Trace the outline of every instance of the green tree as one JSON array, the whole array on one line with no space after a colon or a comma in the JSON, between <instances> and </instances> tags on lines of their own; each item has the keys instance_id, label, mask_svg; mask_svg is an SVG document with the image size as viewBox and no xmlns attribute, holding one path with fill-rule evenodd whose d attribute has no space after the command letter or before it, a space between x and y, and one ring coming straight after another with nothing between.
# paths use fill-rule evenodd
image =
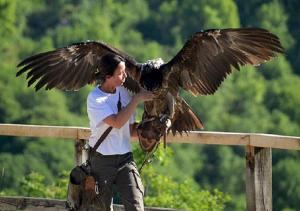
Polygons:
<instances>
[{"instance_id":1,"label":"green tree","mask_svg":"<svg viewBox=\"0 0 300 211\"><path fill-rule=\"evenodd\" d=\"M299 208L300 204L299 202L300 192L299 188L300 182L299 162L293 159L288 158L279 161L273 168L273 183L277 185L273 185L274 198L273 203L274 210L295 210L295 211Z\"/></svg>"},{"instance_id":2,"label":"green tree","mask_svg":"<svg viewBox=\"0 0 300 211\"><path fill-rule=\"evenodd\" d=\"M291 46L293 46L295 42L294 38L292 37L289 31L287 23L288 19L288 15L285 13L283 5L277 0L273 0L272 2L263 4L257 11L256 14L257 19L259 22L259 26L266 29L276 32L276 34L280 39L284 47L287 49L291 48Z\"/></svg>"},{"instance_id":3,"label":"green tree","mask_svg":"<svg viewBox=\"0 0 300 211\"><path fill-rule=\"evenodd\" d=\"M289 31L294 39L294 45L290 47L292 48L287 52L287 58L288 56L289 60L293 67L293 71L297 74L299 75L300 73L299 67L300 55L300 44L299 39L300 31L299 27L300 23L299 14L299 1L293 0L282 0L280 1L284 7L286 12L287 12L288 18L287 22Z\"/></svg>"}]
</instances>

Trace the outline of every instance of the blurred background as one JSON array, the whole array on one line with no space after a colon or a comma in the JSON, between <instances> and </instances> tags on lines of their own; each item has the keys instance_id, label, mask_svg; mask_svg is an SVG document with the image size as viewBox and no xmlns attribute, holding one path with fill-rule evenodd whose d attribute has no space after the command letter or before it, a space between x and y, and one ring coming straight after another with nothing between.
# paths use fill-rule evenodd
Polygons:
<instances>
[{"instance_id":1,"label":"blurred background","mask_svg":"<svg viewBox=\"0 0 300 211\"><path fill-rule=\"evenodd\" d=\"M278 35L287 52L258 68L247 67L230 75L213 96L202 96L195 98L183 92L184 97L204 122L206 131L251 132L300 136L300 14L300 2L296 0L171 0L51 0L0 0L0 123L30 124L72 126L89 126L86 110L86 97L92 86L86 87L77 92L64 92L57 90L35 92L33 88L27 88L25 78L15 78L17 64L23 59L33 54L68 45L74 42L89 40L101 40L126 52L140 62L159 57L167 61L179 51L187 39L200 30L212 28L245 27L262 27ZM192 210L245 210L245 153L243 147L235 147L185 144L170 144L167 150L160 149L151 166L146 167L143 176L146 189L145 203L149 206L161 206ZM65 198L67 176L74 163L74 145L72 141L44 138L0 137L0 195L15 195L60 198ZM300 152L291 150L274 150L273 155L273 210L295 211L300 209ZM136 158L139 162L143 155L135 143L134 149ZM141 116L142 106L139 106L138 116Z\"/></svg>"}]
</instances>

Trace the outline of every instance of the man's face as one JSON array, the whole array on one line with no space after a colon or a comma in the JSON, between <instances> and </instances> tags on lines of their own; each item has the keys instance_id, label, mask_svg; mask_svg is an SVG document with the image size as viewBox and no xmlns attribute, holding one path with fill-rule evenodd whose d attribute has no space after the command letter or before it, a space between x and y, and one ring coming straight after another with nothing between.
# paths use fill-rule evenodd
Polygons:
<instances>
[{"instance_id":1,"label":"man's face","mask_svg":"<svg viewBox=\"0 0 300 211\"><path fill-rule=\"evenodd\" d=\"M109 77L105 80L107 80L111 83L114 84L115 87L121 86L124 83L127 76L125 69L126 69L125 64L124 62L120 62L115 70L113 75L111 76L107 76Z\"/></svg>"}]
</instances>

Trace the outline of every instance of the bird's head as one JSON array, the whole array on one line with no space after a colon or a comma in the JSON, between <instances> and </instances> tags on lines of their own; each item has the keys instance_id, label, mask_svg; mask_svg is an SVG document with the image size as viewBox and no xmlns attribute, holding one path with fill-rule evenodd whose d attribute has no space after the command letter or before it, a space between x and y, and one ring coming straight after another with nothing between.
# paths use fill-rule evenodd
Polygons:
<instances>
[{"instance_id":1,"label":"bird's head","mask_svg":"<svg viewBox=\"0 0 300 211\"><path fill-rule=\"evenodd\" d=\"M150 60L143 64L141 64L140 68L141 70L140 83L143 88L150 91L154 91L160 88L163 80L163 76L162 72L160 68L164 63L164 62L161 58L157 58L159 59Z\"/></svg>"}]
</instances>

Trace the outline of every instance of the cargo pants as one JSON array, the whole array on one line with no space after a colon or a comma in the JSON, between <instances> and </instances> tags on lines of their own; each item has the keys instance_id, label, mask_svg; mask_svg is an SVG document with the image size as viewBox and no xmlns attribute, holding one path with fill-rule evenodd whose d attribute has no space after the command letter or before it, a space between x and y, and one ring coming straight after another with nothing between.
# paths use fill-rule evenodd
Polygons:
<instances>
[{"instance_id":1,"label":"cargo pants","mask_svg":"<svg viewBox=\"0 0 300 211\"><path fill-rule=\"evenodd\" d=\"M94 204L94 210L109 211L113 210L112 206L113 186L114 184L116 187L118 192L120 193L121 199L126 211L144 211L144 201L143 203L144 188L136 165L133 160L133 156L131 152L121 155L102 155L99 153L95 153L91 158L92 173L94 176L98 184L97 193L98 191L97 199Z\"/></svg>"}]
</instances>

